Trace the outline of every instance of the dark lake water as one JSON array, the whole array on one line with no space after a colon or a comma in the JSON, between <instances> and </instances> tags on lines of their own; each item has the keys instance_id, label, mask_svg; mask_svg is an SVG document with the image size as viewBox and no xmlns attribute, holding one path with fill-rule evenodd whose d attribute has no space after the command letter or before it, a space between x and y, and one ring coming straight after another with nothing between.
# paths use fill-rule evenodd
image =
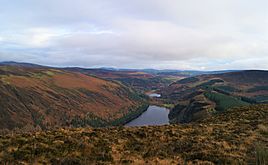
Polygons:
<instances>
[{"instance_id":1,"label":"dark lake water","mask_svg":"<svg viewBox=\"0 0 268 165\"><path fill-rule=\"evenodd\" d=\"M147 111L146 111L141 115L137 118L126 124L125 126L138 126L155 125L160 125L169 124L168 113L169 115L169 110L165 108L157 106L152 105L148 107Z\"/></svg>"}]
</instances>

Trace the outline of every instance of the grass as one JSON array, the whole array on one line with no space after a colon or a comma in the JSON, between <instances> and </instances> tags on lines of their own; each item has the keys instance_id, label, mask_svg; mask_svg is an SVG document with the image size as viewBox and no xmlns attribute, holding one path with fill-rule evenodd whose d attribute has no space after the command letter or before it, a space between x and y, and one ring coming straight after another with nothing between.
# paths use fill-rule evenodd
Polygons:
<instances>
[{"instance_id":1,"label":"grass","mask_svg":"<svg viewBox=\"0 0 268 165\"><path fill-rule=\"evenodd\" d=\"M268 163L268 149L264 147L263 146L263 145L258 144L256 148L256 164L259 165L267 165Z\"/></svg>"},{"instance_id":2,"label":"grass","mask_svg":"<svg viewBox=\"0 0 268 165\"><path fill-rule=\"evenodd\" d=\"M258 131L260 135L260 139L261 139L266 142L258 142L255 148L256 152L256 164L259 165L264 165L268 164L268 143L267 145L268 137L268 123L264 124L262 124L258 125Z\"/></svg>"},{"instance_id":3,"label":"grass","mask_svg":"<svg viewBox=\"0 0 268 165\"><path fill-rule=\"evenodd\" d=\"M262 124L260 125L258 125L259 130L262 135L268 137L268 126L266 126Z\"/></svg>"},{"instance_id":4,"label":"grass","mask_svg":"<svg viewBox=\"0 0 268 165\"><path fill-rule=\"evenodd\" d=\"M52 76L56 74L50 71L45 71L45 72L48 76Z\"/></svg>"},{"instance_id":5,"label":"grass","mask_svg":"<svg viewBox=\"0 0 268 165\"><path fill-rule=\"evenodd\" d=\"M47 70L47 71L38 72L36 73L32 73L31 77L32 76L34 78L41 79L47 76L52 76L56 74L51 71Z\"/></svg>"},{"instance_id":6,"label":"grass","mask_svg":"<svg viewBox=\"0 0 268 165\"><path fill-rule=\"evenodd\" d=\"M0 75L0 80L5 84L9 84L11 83L7 80L9 76L5 75Z\"/></svg>"},{"instance_id":7,"label":"grass","mask_svg":"<svg viewBox=\"0 0 268 165\"><path fill-rule=\"evenodd\" d=\"M166 108L171 109L174 107L174 104L162 104L164 105L160 105Z\"/></svg>"}]
</instances>

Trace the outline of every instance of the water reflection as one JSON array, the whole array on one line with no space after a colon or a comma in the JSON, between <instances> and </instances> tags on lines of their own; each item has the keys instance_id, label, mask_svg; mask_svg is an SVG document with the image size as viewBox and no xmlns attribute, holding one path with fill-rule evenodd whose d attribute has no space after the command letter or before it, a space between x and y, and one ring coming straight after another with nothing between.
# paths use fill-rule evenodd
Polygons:
<instances>
[{"instance_id":1,"label":"water reflection","mask_svg":"<svg viewBox=\"0 0 268 165\"><path fill-rule=\"evenodd\" d=\"M146 111L141 115L137 118L126 124L125 126L138 126L155 125L160 125L169 124L168 113L169 115L169 110L165 108L157 106L153 106L153 105L148 107L147 111Z\"/></svg>"}]
</instances>

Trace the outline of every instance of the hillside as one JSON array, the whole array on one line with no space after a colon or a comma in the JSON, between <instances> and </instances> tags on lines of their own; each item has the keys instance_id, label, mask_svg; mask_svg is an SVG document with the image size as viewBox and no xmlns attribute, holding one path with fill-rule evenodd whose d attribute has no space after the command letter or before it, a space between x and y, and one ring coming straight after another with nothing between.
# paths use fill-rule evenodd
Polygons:
<instances>
[{"instance_id":1,"label":"hillside","mask_svg":"<svg viewBox=\"0 0 268 165\"><path fill-rule=\"evenodd\" d=\"M89 128L79 129L60 129L42 132L4 135L0 136L0 163L9 162L18 163L63 164L163 164L254 164L266 164L268 153L268 105L256 105L245 107L232 109L199 122L191 124L158 126L136 127L120 127L96 129Z\"/></svg>"},{"instance_id":2,"label":"hillside","mask_svg":"<svg viewBox=\"0 0 268 165\"><path fill-rule=\"evenodd\" d=\"M40 127L44 129L57 126L84 126L88 125L95 126L103 126L123 123L136 115L146 109L146 105L144 100L141 96L122 84L79 73L72 72L63 70L35 65L18 65L2 64L0 67L0 105L1 109L0 114L0 129L10 129L27 127Z\"/></svg>"},{"instance_id":3,"label":"hillside","mask_svg":"<svg viewBox=\"0 0 268 165\"><path fill-rule=\"evenodd\" d=\"M204 118L216 113L221 112L229 108L239 106L243 106L253 104L268 103L268 71L249 70L251 71L243 71L227 73L205 75L201 75L180 80L170 85L162 91L163 99L176 105L170 114L170 119L174 122L178 122L183 123L192 121L196 121L200 119Z\"/></svg>"},{"instance_id":4,"label":"hillside","mask_svg":"<svg viewBox=\"0 0 268 165\"><path fill-rule=\"evenodd\" d=\"M73 72L84 73L82 74L92 75L103 78L109 80L118 81L129 87L141 92L152 90L160 89L166 87L171 83L178 80L189 76L190 73L185 73L164 71L150 70L140 70L134 69L130 70L126 69L117 70L111 69L95 69L73 68L64 68L64 70L68 70Z\"/></svg>"},{"instance_id":5,"label":"hillside","mask_svg":"<svg viewBox=\"0 0 268 165\"><path fill-rule=\"evenodd\" d=\"M142 92L147 91L154 90L158 90L164 88L165 88L172 83L184 78L186 78L192 76L200 75L205 74L211 74L222 73L233 72L232 70L220 71L192 71L170 70L165 70L143 69L111 69L113 68L108 69L102 68L96 69L74 68L76 67L72 68L64 68L64 70L67 70L95 76L110 80L118 81L134 89Z\"/></svg>"}]
</instances>

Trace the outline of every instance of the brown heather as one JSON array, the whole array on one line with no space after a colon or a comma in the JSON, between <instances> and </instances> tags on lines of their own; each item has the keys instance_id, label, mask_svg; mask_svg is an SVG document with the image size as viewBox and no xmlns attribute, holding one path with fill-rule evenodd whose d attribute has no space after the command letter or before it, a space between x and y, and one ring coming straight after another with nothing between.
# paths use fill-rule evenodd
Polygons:
<instances>
[{"instance_id":1,"label":"brown heather","mask_svg":"<svg viewBox=\"0 0 268 165\"><path fill-rule=\"evenodd\" d=\"M157 126L135 127L130 128L126 127L101 128L97 129L90 128L66 129L61 129L32 133L22 133L3 135L0 138L0 164L104 164L268 164L267 160L268 134L267 130L268 126L268 105L256 105L252 106L235 108L209 118L202 121L190 124Z\"/></svg>"}]
</instances>

